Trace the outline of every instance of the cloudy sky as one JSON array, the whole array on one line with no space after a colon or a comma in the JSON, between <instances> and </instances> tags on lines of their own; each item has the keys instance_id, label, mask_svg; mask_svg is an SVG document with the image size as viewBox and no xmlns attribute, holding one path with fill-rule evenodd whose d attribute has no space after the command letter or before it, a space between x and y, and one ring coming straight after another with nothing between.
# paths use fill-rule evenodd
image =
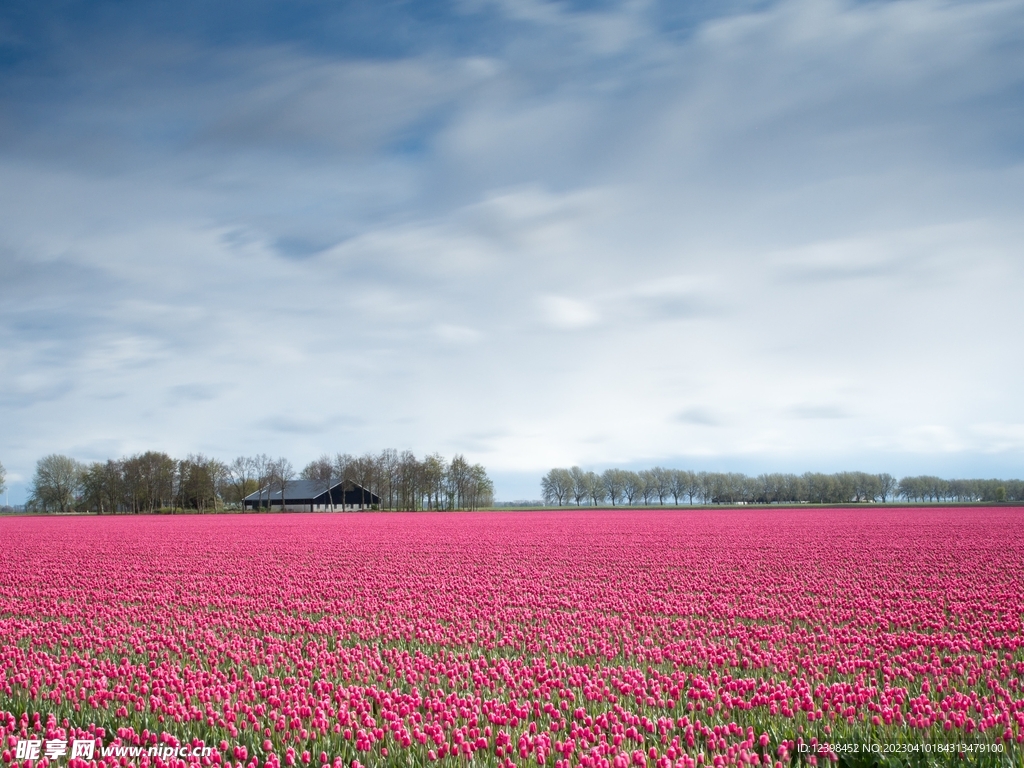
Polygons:
<instances>
[{"instance_id":1,"label":"cloudy sky","mask_svg":"<svg viewBox=\"0 0 1024 768\"><path fill-rule=\"evenodd\" d=\"M855 469L955 476L1024 476L1024 44L1024 2L757 0L598 3L515 0L432 2L93 2L9 0L0 9L0 461L7 467L12 504L22 500L37 458L54 451L93 461L148 449L231 457L261 452L288 456L297 467L324 452L403 449L464 455L489 467L500 499L537 498L540 475L551 466L665 466L757 472Z\"/></svg>"}]
</instances>

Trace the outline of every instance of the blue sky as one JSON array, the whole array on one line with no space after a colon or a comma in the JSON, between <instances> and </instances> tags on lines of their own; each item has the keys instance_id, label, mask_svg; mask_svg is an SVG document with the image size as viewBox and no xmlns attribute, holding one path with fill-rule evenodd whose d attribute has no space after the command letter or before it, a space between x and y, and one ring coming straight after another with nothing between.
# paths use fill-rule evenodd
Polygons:
<instances>
[{"instance_id":1,"label":"blue sky","mask_svg":"<svg viewBox=\"0 0 1024 768\"><path fill-rule=\"evenodd\" d=\"M91 461L143 451L287 455L298 466L324 452L402 449L463 453L491 469L501 499L537 498L539 477L549 466L673 466L758 472L850 469L977 476L1024 476L1024 400L1020 396L1024 279L1024 2L692 2L562 3L465 0L451 3L5 2L0 10L0 451L16 503L39 457L55 451Z\"/></svg>"}]
</instances>

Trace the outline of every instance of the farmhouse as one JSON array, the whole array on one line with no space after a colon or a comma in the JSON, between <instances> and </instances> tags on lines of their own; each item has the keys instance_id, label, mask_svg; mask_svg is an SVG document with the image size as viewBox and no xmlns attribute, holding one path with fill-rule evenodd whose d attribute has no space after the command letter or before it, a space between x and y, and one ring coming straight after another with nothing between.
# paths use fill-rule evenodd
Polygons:
<instances>
[{"instance_id":1,"label":"farmhouse","mask_svg":"<svg viewBox=\"0 0 1024 768\"><path fill-rule=\"evenodd\" d=\"M352 481L340 481L332 484L316 481L297 480L286 483L283 492L279 484L269 487L265 487L245 497L242 509L267 509L281 511L347 511L371 508L380 504L380 497Z\"/></svg>"}]
</instances>

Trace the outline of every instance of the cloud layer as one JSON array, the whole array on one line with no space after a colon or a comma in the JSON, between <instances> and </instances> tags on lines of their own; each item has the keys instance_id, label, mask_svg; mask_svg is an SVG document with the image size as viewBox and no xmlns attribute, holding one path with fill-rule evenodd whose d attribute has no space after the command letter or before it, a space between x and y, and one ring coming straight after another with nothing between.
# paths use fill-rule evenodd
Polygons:
<instances>
[{"instance_id":1,"label":"cloud layer","mask_svg":"<svg viewBox=\"0 0 1024 768\"><path fill-rule=\"evenodd\" d=\"M400 448L463 453L493 469L501 498L533 497L540 472L553 465L671 463L751 471L855 468L987 475L1017 473L1024 454L1021 339L1024 70L1022 2L782 2L714 5L466 2L398 10L384 4L309 6L185 4L173 20L157 4L97 5L65 17L15 3L0 13L0 451L17 497L40 455L64 451L86 461L146 449L288 455L298 465L323 452Z\"/></svg>"}]
</instances>

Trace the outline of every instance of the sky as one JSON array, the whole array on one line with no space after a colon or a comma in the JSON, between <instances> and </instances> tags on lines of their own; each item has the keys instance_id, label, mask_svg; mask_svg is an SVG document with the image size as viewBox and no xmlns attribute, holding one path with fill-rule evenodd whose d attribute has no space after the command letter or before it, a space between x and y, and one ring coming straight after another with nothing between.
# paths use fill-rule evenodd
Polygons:
<instances>
[{"instance_id":1,"label":"sky","mask_svg":"<svg viewBox=\"0 0 1024 768\"><path fill-rule=\"evenodd\" d=\"M403 450L462 455L489 468L499 500L539 498L539 477L552 466L671 467L748 472L849 470L968 477L1024 477L1024 215L1024 2L1017 0L550 2L523 0L360 2L7 0L0 7L0 461L7 469L11 503L22 502L38 458L56 452L91 462L141 452L287 456L298 468L323 453Z\"/></svg>"}]
</instances>

